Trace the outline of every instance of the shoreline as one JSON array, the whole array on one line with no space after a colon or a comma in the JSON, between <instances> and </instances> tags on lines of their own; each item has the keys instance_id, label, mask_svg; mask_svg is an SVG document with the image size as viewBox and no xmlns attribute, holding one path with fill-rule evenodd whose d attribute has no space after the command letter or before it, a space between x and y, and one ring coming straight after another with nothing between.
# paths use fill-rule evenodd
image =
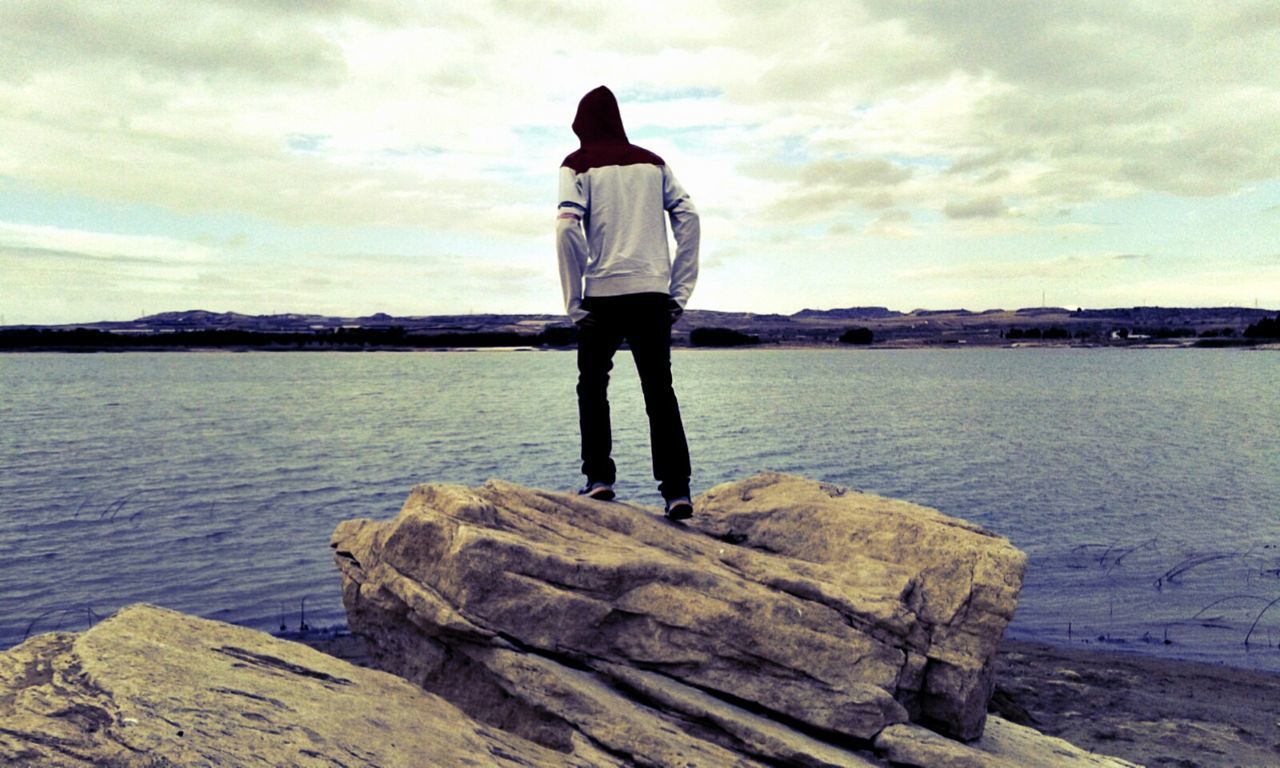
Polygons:
<instances>
[{"instance_id":1,"label":"shoreline","mask_svg":"<svg viewBox=\"0 0 1280 768\"><path fill-rule=\"evenodd\" d=\"M1070 648L1029 641L1004 640L995 659L995 691L988 710L1008 720L1066 740L1083 749L1151 767L1206 768L1236 766L1266 766L1280 764L1280 674L1209 663L1143 656L1104 648ZM360 666L372 666L363 639L349 633L326 637L292 638L318 650Z\"/></svg>"},{"instance_id":2,"label":"shoreline","mask_svg":"<svg viewBox=\"0 0 1280 768\"><path fill-rule=\"evenodd\" d=\"M1204 662L1155 657L1109 649L1063 647L1034 642L1005 640L995 660L996 692L990 708L1005 718L1064 739L1080 747L1149 766L1209 767L1214 766L1272 766L1280 763L1280 674Z\"/></svg>"},{"instance_id":3,"label":"shoreline","mask_svg":"<svg viewBox=\"0 0 1280 768\"><path fill-rule=\"evenodd\" d=\"M682 347L828 347L925 348L955 346L988 347L1236 347L1280 342L1280 314L1257 307L1122 307L1098 309L1047 307L974 311L959 309L897 311L865 306L823 310L807 309L788 315L691 309L672 328L674 343ZM133 320L44 325L0 326L0 349L91 350L122 347L168 349L200 348L329 350L504 347L573 348L578 330L561 314L487 314L394 316L383 313L354 317L302 314L251 315L195 309L144 316Z\"/></svg>"},{"instance_id":4,"label":"shoreline","mask_svg":"<svg viewBox=\"0 0 1280 768\"><path fill-rule=\"evenodd\" d=\"M1038 342L980 343L923 341L919 342L889 342L861 345L837 343L781 342L735 345L704 345L672 344L672 351L700 350L713 351L844 351L855 352L880 351L1038 350L1174 350L1193 349L1253 351L1280 351L1280 342L1237 343L1233 344L1153 343L1106 344ZM204 347L164 346L144 347L60 347L0 348L0 355L9 354L62 354L69 355L142 353L175 354L187 353L202 354L284 353L297 354L328 353L435 353L520 352L575 352L576 346L544 347L526 346L408 347L404 346L339 347L250 346Z\"/></svg>"}]
</instances>

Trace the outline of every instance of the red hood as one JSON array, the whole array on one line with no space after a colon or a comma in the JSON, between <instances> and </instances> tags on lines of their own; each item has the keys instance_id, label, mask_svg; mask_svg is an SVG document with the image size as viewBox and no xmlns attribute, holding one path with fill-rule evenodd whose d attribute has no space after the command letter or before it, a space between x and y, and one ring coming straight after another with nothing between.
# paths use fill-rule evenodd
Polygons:
<instances>
[{"instance_id":1,"label":"red hood","mask_svg":"<svg viewBox=\"0 0 1280 768\"><path fill-rule=\"evenodd\" d=\"M628 143L617 100L612 92L606 86L600 86L587 93L580 101L572 128L583 146L596 143L613 142Z\"/></svg>"},{"instance_id":2,"label":"red hood","mask_svg":"<svg viewBox=\"0 0 1280 768\"><path fill-rule=\"evenodd\" d=\"M567 156L562 165L572 168L576 173L583 173L591 168L615 165L632 165L644 163L664 165L663 160L654 153L629 143L623 124L617 100L612 92L605 86L599 86L586 94L579 103L572 129L580 140L581 148Z\"/></svg>"}]
</instances>

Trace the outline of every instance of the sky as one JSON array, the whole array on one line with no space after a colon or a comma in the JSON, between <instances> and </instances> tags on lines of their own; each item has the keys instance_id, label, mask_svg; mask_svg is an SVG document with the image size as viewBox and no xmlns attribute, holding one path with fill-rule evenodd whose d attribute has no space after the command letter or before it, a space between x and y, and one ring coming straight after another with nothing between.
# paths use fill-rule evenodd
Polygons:
<instances>
[{"instance_id":1,"label":"sky","mask_svg":"<svg viewBox=\"0 0 1280 768\"><path fill-rule=\"evenodd\" d=\"M662 156L689 192L702 217L701 273L690 308L791 313L806 308L885 306L894 310L1154 306L1280 306L1280 3L1220 0L965 0L719 0L580 2L576 0L9 0L0 8L0 324L53 324L117 320L175 310L340 314L562 313L553 237L559 164L578 144L569 127L581 95L603 83L617 93L630 139Z\"/></svg>"}]
</instances>

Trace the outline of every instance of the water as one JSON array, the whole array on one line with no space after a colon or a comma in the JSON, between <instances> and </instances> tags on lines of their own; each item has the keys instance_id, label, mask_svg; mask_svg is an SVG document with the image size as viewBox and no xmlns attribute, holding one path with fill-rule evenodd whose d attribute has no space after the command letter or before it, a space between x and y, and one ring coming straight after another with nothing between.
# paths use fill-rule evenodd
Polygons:
<instances>
[{"instance_id":1,"label":"water","mask_svg":"<svg viewBox=\"0 0 1280 768\"><path fill-rule=\"evenodd\" d=\"M673 364L700 488L767 469L794 472L936 507L1004 534L1031 557L1012 637L1060 643L1082 642L1280 670L1280 466L1280 355L1242 350L1041 350L936 351L810 350L677 351ZM36 632L80 628L126 604L141 600L267 630L342 623L344 616L327 538L343 518L394 516L412 484L428 480L476 484L492 476L558 490L578 485L573 354L548 352L333 353L0 355L0 649ZM613 388L616 455L624 497L656 505L639 384L625 352L618 360Z\"/></svg>"}]
</instances>

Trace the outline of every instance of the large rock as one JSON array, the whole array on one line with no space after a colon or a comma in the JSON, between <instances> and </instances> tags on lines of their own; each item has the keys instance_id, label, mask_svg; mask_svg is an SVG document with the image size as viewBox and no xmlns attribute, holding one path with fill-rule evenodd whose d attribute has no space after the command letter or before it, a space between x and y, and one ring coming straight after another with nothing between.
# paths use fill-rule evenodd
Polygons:
<instances>
[{"instance_id":1,"label":"large rock","mask_svg":"<svg viewBox=\"0 0 1280 768\"><path fill-rule=\"evenodd\" d=\"M493 481L479 488L427 484L414 489L397 519L385 522L358 520L341 523L333 537L350 627L369 640L375 663L444 696L478 719L563 751L581 742L640 765L685 765L675 757L700 755L699 764L875 765L874 739L888 727L915 721L967 741L981 736L991 689L991 657L1013 610L1026 558L1004 539L929 509L783 475L769 474L717 488L696 501L697 514L687 527L668 524L651 510L622 503L605 503Z\"/></svg>"},{"instance_id":2,"label":"large rock","mask_svg":"<svg viewBox=\"0 0 1280 768\"><path fill-rule=\"evenodd\" d=\"M910 575L911 587L902 604L913 618L912 632L902 644L910 664L922 665L918 679L894 692L917 720L960 739L979 737L993 688L993 660L1002 634L1013 616L1025 566L1026 556L1002 539L978 526L921 506L849 490L798 477L769 473L742 482L716 487L699 500L693 526L718 539L734 541L751 548L854 573L867 569L867 562L903 567Z\"/></svg>"},{"instance_id":3,"label":"large rock","mask_svg":"<svg viewBox=\"0 0 1280 768\"><path fill-rule=\"evenodd\" d=\"M158 768L206 766L507 766L620 765L618 760L583 749L575 756L560 754L472 720L446 701L385 672L360 668L295 643L279 640L262 633L147 606L127 608L82 634L44 634L0 654L0 766L105 766L117 768Z\"/></svg>"}]
</instances>

